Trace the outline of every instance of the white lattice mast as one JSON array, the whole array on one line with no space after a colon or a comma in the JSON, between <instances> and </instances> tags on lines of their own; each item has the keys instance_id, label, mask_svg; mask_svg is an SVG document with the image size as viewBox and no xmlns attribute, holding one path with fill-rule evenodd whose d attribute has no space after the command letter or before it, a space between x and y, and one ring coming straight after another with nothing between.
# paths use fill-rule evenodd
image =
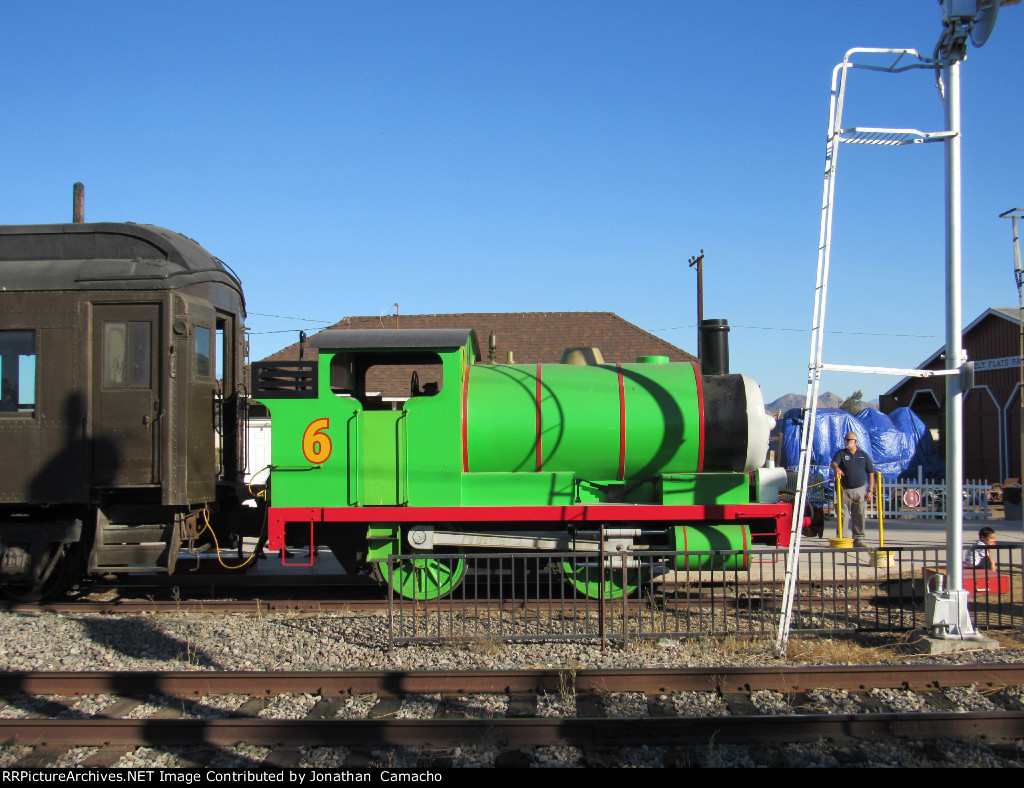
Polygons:
<instances>
[{"instance_id":1,"label":"white lattice mast","mask_svg":"<svg viewBox=\"0 0 1024 788\"><path fill-rule=\"evenodd\" d=\"M927 627L938 637L974 638L976 634L968 614L959 557L962 552L962 410L964 361L962 357L961 282L960 116L959 65L966 56L966 41L969 36L977 47L983 45L991 33L1000 6L1017 4L1022 0L943 0L943 30L934 58L922 58L915 50L852 48L833 70L812 331L801 446L782 609L776 647L784 654L788 641L796 589L803 516L807 500L814 426L821 375L824 370L901 375L911 377L946 375L947 513L947 559L950 591L941 598L929 598ZM890 146L943 141L946 147L946 370L934 371L828 364L822 358L832 237L837 157L840 142ZM941 69L947 85L944 98L945 128L938 132L922 132L916 129L842 128L842 115L848 73L852 68L896 73L919 68ZM887 67L851 61L852 56L886 54L896 57Z\"/></svg>"}]
</instances>

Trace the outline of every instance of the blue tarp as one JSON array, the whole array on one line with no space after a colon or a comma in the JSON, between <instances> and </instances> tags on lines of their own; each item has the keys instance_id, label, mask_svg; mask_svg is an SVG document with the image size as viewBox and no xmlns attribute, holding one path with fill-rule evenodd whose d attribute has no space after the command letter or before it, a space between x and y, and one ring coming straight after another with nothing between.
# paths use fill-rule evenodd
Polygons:
<instances>
[{"instance_id":1,"label":"blue tarp","mask_svg":"<svg viewBox=\"0 0 1024 788\"><path fill-rule=\"evenodd\" d=\"M844 445L845 435L852 431L857 435L859 448L867 452L877 470L887 479L902 477L916 477L920 465L926 478L941 478L944 474L944 464L935 458L931 436L921 420L907 407L897 409L887 416L874 408L864 409L855 416L840 409L818 409L813 435L811 473L821 473L827 480L833 478L829 465L833 455ZM799 463L801 433L804 413L801 409L792 409L784 414L782 421L782 466L794 471Z\"/></svg>"},{"instance_id":2,"label":"blue tarp","mask_svg":"<svg viewBox=\"0 0 1024 788\"><path fill-rule=\"evenodd\" d=\"M945 461L936 455L933 439L930 432L918 416L908 407L900 407L888 415L896 429L906 436L911 445L911 460L902 473L904 477L917 477L920 466L923 479L945 479Z\"/></svg>"},{"instance_id":3,"label":"blue tarp","mask_svg":"<svg viewBox=\"0 0 1024 788\"><path fill-rule=\"evenodd\" d=\"M894 425L889 416L871 408L865 408L856 415L856 419L863 425L869 436L870 446L859 445L867 449L874 463L875 470L882 473L884 479L896 479L908 465L913 455L913 448L908 437Z\"/></svg>"}]
</instances>

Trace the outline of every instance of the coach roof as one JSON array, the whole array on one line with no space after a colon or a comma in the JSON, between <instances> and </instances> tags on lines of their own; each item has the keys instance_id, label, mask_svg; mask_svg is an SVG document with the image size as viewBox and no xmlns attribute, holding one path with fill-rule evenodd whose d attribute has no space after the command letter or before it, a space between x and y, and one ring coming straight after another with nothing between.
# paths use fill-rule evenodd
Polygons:
<instances>
[{"instance_id":1,"label":"coach roof","mask_svg":"<svg viewBox=\"0 0 1024 788\"><path fill-rule=\"evenodd\" d=\"M0 225L0 288L21 291L58 290L127 289L131 290L170 289L201 282L221 282L233 288L241 297L241 282L224 263L187 236L156 226L130 223L81 223L45 225Z\"/></svg>"}]
</instances>

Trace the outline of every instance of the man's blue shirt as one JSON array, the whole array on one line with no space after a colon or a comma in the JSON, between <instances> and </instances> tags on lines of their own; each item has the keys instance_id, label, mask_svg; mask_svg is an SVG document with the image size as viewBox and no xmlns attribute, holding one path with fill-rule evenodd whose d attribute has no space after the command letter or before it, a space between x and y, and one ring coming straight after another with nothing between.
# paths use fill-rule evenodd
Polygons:
<instances>
[{"instance_id":1,"label":"man's blue shirt","mask_svg":"<svg viewBox=\"0 0 1024 788\"><path fill-rule=\"evenodd\" d=\"M843 472L842 486L847 489L862 487L867 485L869 473L874 473L873 463L865 451L860 449L854 454L844 448L836 452L832 460Z\"/></svg>"}]
</instances>

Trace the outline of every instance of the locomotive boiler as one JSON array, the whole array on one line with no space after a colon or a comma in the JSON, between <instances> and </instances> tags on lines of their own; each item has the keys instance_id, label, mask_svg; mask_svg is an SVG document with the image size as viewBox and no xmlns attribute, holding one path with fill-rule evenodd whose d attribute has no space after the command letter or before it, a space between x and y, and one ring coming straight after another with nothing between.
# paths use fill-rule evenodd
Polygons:
<instances>
[{"instance_id":1,"label":"locomotive boiler","mask_svg":"<svg viewBox=\"0 0 1024 788\"><path fill-rule=\"evenodd\" d=\"M496 365L479 363L478 340L471 329L439 330L328 330L315 335L304 349L312 358L298 362L264 362L253 365L253 397L269 409L273 429L268 548L327 543L350 572L367 563L401 595L421 597L445 596L461 583L465 570L463 561L434 560L432 554L466 551L574 551L590 558L563 562L562 573L581 593L617 595L629 591L614 570L641 546L681 551L736 550L730 568L744 568L750 544L787 545L791 505L778 498L785 472L764 466L770 423L757 384L742 375L702 374L694 363L673 363L662 357L642 357L636 363ZM411 394L404 402L383 399L381 379L404 374ZM679 569L712 568L709 557L680 556ZM396 554L416 556L396 563L387 559Z\"/></svg>"}]
</instances>

